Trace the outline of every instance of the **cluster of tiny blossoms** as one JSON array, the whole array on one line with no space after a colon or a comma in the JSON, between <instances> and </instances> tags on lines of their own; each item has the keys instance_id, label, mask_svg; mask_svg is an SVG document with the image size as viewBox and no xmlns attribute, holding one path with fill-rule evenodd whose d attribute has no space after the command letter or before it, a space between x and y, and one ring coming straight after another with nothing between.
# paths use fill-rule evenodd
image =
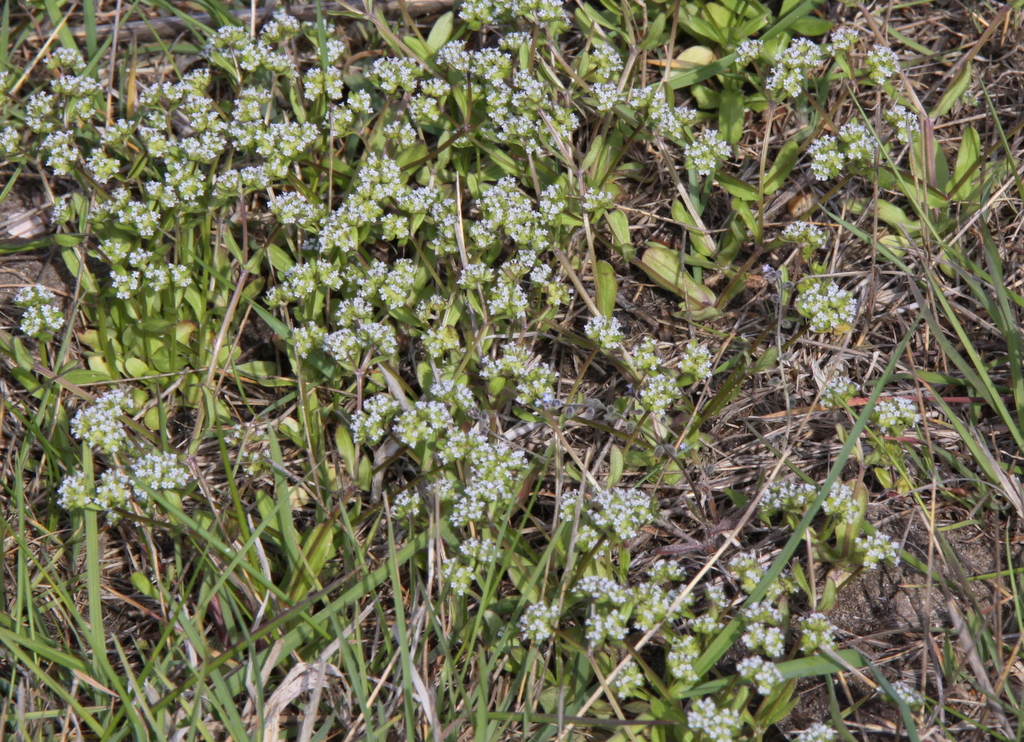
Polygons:
<instances>
[{"instance_id":1,"label":"cluster of tiny blossoms","mask_svg":"<svg viewBox=\"0 0 1024 742\"><path fill-rule=\"evenodd\" d=\"M691 730L701 732L712 742L733 742L743 725L740 712L734 709L718 706L712 698L706 697L694 702L687 715L687 722Z\"/></svg>"},{"instance_id":2,"label":"cluster of tiny blossoms","mask_svg":"<svg viewBox=\"0 0 1024 742\"><path fill-rule=\"evenodd\" d=\"M621 542L636 535L638 529L647 524L656 516L651 497L637 489L614 488L596 492L589 501L582 500L579 490L569 491L562 496L560 512L561 518L572 520L579 503L582 513L577 540L583 548L591 548L604 536L615 542Z\"/></svg>"},{"instance_id":3,"label":"cluster of tiny blossoms","mask_svg":"<svg viewBox=\"0 0 1024 742\"><path fill-rule=\"evenodd\" d=\"M808 325L811 331L820 333L831 332L847 332L854 323L858 302L850 292L840 288L834 281L814 280L806 283L796 302L796 310L808 320Z\"/></svg>"},{"instance_id":4,"label":"cluster of tiny blossoms","mask_svg":"<svg viewBox=\"0 0 1024 742\"><path fill-rule=\"evenodd\" d=\"M56 298L55 294L44 286L37 284L32 286L24 287L17 292L14 299L16 305L25 309L20 326L21 331L27 335L41 340L48 339L64 327L64 316L53 304Z\"/></svg>"},{"instance_id":5,"label":"cluster of tiny blossoms","mask_svg":"<svg viewBox=\"0 0 1024 742\"><path fill-rule=\"evenodd\" d=\"M122 390L118 389L107 393L96 399L92 405L79 410L71 422L71 430L74 435L85 442L90 446L108 454L116 453L123 449L127 442L126 432L119 418L129 404L128 394Z\"/></svg>"},{"instance_id":6,"label":"cluster of tiny blossoms","mask_svg":"<svg viewBox=\"0 0 1024 742\"><path fill-rule=\"evenodd\" d=\"M898 436L904 433L908 429L918 424L921 420L917 404L912 400L905 397L895 397L888 399L881 400L876 404L871 418L883 435Z\"/></svg>"}]
</instances>

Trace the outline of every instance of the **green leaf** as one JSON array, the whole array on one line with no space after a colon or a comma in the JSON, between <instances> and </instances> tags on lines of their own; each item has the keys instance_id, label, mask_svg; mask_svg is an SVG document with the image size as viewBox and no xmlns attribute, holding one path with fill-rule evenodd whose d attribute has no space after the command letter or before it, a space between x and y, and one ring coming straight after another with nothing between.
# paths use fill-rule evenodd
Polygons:
<instances>
[{"instance_id":1,"label":"green leaf","mask_svg":"<svg viewBox=\"0 0 1024 742\"><path fill-rule=\"evenodd\" d=\"M297 566L296 572L292 577L289 597L294 601L302 600L311 590L320 588L320 574L328 560L334 556L335 546L333 535L333 525L329 522L323 522L313 527L304 537L301 548L302 564Z\"/></svg>"},{"instance_id":2,"label":"green leaf","mask_svg":"<svg viewBox=\"0 0 1024 742\"><path fill-rule=\"evenodd\" d=\"M134 357L130 357L125 360L124 363L125 370L128 375L134 378L138 378L150 375L152 373L146 363L139 359Z\"/></svg>"},{"instance_id":3,"label":"green leaf","mask_svg":"<svg viewBox=\"0 0 1024 742\"><path fill-rule=\"evenodd\" d=\"M933 110L928 115L933 119L946 115L951 110L953 106L968 89L972 81L972 62L968 61L960 70L950 86L946 90Z\"/></svg>"},{"instance_id":4,"label":"green leaf","mask_svg":"<svg viewBox=\"0 0 1024 742\"><path fill-rule=\"evenodd\" d=\"M666 15L662 12L650 23L646 36L638 46L638 50L647 51L652 50L664 43L666 19Z\"/></svg>"},{"instance_id":5,"label":"green leaf","mask_svg":"<svg viewBox=\"0 0 1024 742\"><path fill-rule=\"evenodd\" d=\"M19 238L0 240L0 254L9 254L41 248L58 247L73 247L77 245L84 239L86 235L74 234L66 234L62 233L29 239Z\"/></svg>"},{"instance_id":6,"label":"green leaf","mask_svg":"<svg viewBox=\"0 0 1024 742\"><path fill-rule=\"evenodd\" d=\"M697 253L705 257L713 257L717 250L717 246L709 235L704 234L697 226L697 221L682 201L677 199L673 203L671 209L672 218L683 225L686 230Z\"/></svg>"},{"instance_id":7,"label":"green leaf","mask_svg":"<svg viewBox=\"0 0 1024 742\"><path fill-rule=\"evenodd\" d=\"M61 253L63 259L72 276L81 277L82 286L85 292L91 294L95 294L99 292L99 287L94 277L89 269L80 262L79 253L72 248L64 248Z\"/></svg>"},{"instance_id":8,"label":"green leaf","mask_svg":"<svg viewBox=\"0 0 1024 742\"><path fill-rule=\"evenodd\" d=\"M612 445L609 456L609 471L606 484L610 487L615 485L620 481L624 467L624 460L622 451L620 447L616 445Z\"/></svg>"},{"instance_id":9,"label":"green leaf","mask_svg":"<svg viewBox=\"0 0 1024 742\"><path fill-rule=\"evenodd\" d=\"M756 201L758 197L757 189L754 187L738 179L720 172L715 174L716 181L728 192L732 195L743 200L750 201Z\"/></svg>"},{"instance_id":10,"label":"green leaf","mask_svg":"<svg viewBox=\"0 0 1024 742\"><path fill-rule=\"evenodd\" d=\"M450 11L440 16L435 23L428 37L426 44L427 48L431 55L437 52L443 45L449 41L452 35L454 24L453 13Z\"/></svg>"},{"instance_id":11,"label":"green leaf","mask_svg":"<svg viewBox=\"0 0 1024 742\"><path fill-rule=\"evenodd\" d=\"M819 601L818 609L822 611L829 611L835 603L837 596L837 586L835 580L830 576L826 579L824 591Z\"/></svg>"},{"instance_id":12,"label":"green leaf","mask_svg":"<svg viewBox=\"0 0 1024 742\"><path fill-rule=\"evenodd\" d=\"M630 234L628 219L625 214L619 209L614 209L605 213L605 218L609 225L615 242L615 249L622 255L624 259L631 261L635 255L635 250L633 246Z\"/></svg>"},{"instance_id":13,"label":"green leaf","mask_svg":"<svg viewBox=\"0 0 1024 742\"><path fill-rule=\"evenodd\" d=\"M711 290L695 281L683 268L684 264L680 252L659 246L651 246L645 252L639 265L658 285L684 298L685 310L692 319L699 321L717 316L719 312L715 307L716 297Z\"/></svg>"},{"instance_id":14,"label":"green leaf","mask_svg":"<svg viewBox=\"0 0 1024 742\"><path fill-rule=\"evenodd\" d=\"M30 353L19 337L14 337L11 344L14 359L20 368L30 371L35 367L35 361Z\"/></svg>"},{"instance_id":15,"label":"green leaf","mask_svg":"<svg viewBox=\"0 0 1024 742\"><path fill-rule=\"evenodd\" d=\"M950 194L951 198L958 200L968 200L968 194L975 190L976 186L972 177L968 183L969 176L975 168L981 156L981 147L980 138L976 130L972 126L967 126L962 133L960 146L958 150L954 171L950 184L953 189Z\"/></svg>"},{"instance_id":16,"label":"green leaf","mask_svg":"<svg viewBox=\"0 0 1024 742\"><path fill-rule=\"evenodd\" d=\"M797 161L801 145L794 139L789 139L781 148L765 178L763 191L765 195L770 195L779 189L786 181Z\"/></svg>"},{"instance_id":17,"label":"green leaf","mask_svg":"<svg viewBox=\"0 0 1024 742\"><path fill-rule=\"evenodd\" d=\"M63 374L63 378L72 384L79 385L79 386L92 383L108 381L111 380L110 374L100 371L85 369L74 369Z\"/></svg>"},{"instance_id":18,"label":"green leaf","mask_svg":"<svg viewBox=\"0 0 1024 742\"><path fill-rule=\"evenodd\" d=\"M720 100L719 119L720 130L726 141L732 144L737 144L742 137L744 121L744 95L742 91L738 89L728 89L723 92Z\"/></svg>"},{"instance_id":19,"label":"green leaf","mask_svg":"<svg viewBox=\"0 0 1024 742\"><path fill-rule=\"evenodd\" d=\"M617 291L617 282L614 268L607 261L599 260L595 266L596 282L596 304L599 311L604 317L611 317L614 310Z\"/></svg>"},{"instance_id":20,"label":"green leaf","mask_svg":"<svg viewBox=\"0 0 1024 742\"><path fill-rule=\"evenodd\" d=\"M806 16L792 23L791 28L793 32L805 36L820 36L828 33L833 27L833 23L829 20L812 16Z\"/></svg>"}]
</instances>

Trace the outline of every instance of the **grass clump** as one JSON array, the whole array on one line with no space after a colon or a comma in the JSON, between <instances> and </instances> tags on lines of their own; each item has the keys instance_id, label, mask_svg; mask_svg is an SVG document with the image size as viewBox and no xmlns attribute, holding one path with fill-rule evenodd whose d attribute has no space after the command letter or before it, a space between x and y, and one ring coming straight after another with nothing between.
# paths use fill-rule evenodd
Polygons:
<instances>
[{"instance_id":1,"label":"grass clump","mask_svg":"<svg viewBox=\"0 0 1024 742\"><path fill-rule=\"evenodd\" d=\"M18 326L0 336L9 389L6 524L16 551L0 634L11 730L27 736L75 732L103 737L302 738L565 739L581 730L615 739L830 740L882 723L915 739L927 727L1012 730L1015 698L1005 681L976 680L991 716L974 717L938 692L942 682L969 688L948 642L974 620L964 652L1013 664L1002 621L990 623L938 527L938 503L970 504L972 526L1003 518L1018 467L992 453L1020 445L1019 297L1002 278L990 192L1011 185L1015 159L983 151L980 132L967 126L952 171L935 137L935 122L963 103L965 84L927 110L906 82L905 57L885 44L874 17L807 3L580 4L478 1L421 22L350 10L303 21L283 10L244 26L232 6L212 2L186 38L125 48L99 36L93 3L35 56L47 64L15 80L14 61L33 56L32 28L53 28L53 8L6 16L0 156L10 177L3 195L38 187L52 205L50 234L5 251L46 248L63 267L64 288L29 282L15 296ZM843 595L875 576L898 585L921 580L927 613L936 584L949 602L949 626L919 621L892 633L927 648L924 673L882 666L843 618ZM970 344L980 306L997 355ZM925 540L908 541L914 517L924 521ZM968 386L967 402L938 390ZM980 247L960 238L979 223ZM930 570L940 546L947 571Z\"/></svg>"}]
</instances>

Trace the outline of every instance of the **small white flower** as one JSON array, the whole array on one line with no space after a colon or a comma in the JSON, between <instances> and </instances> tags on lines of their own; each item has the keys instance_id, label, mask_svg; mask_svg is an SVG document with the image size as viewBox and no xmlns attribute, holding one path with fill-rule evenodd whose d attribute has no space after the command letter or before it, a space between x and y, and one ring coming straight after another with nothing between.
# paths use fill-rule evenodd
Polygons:
<instances>
[{"instance_id":1,"label":"small white flower","mask_svg":"<svg viewBox=\"0 0 1024 742\"><path fill-rule=\"evenodd\" d=\"M816 722L806 729L799 732L793 742L834 742L837 737L837 732L820 722Z\"/></svg>"},{"instance_id":2,"label":"small white flower","mask_svg":"<svg viewBox=\"0 0 1024 742\"><path fill-rule=\"evenodd\" d=\"M619 348L624 335L617 317L606 317L599 314L588 321L585 328L586 335L593 340L602 348L606 350L613 350Z\"/></svg>"},{"instance_id":3,"label":"small white flower","mask_svg":"<svg viewBox=\"0 0 1024 742\"><path fill-rule=\"evenodd\" d=\"M894 540L880 532L876 531L876 533L870 536L862 533L857 539L856 544L857 550L863 553L863 565L870 569L875 569L881 561L888 561L899 562L900 554L899 546Z\"/></svg>"},{"instance_id":4,"label":"small white flower","mask_svg":"<svg viewBox=\"0 0 1024 742\"><path fill-rule=\"evenodd\" d=\"M763 48L763 41L749 39L742 42L736 49L737 58L737 62L740 67L745 67L758 58Z\"/></svg>"},{"instance_id":5,"label":"small white flower","mask_svg":"<svg viewBox=\"0 0 1024 742\"><path fill-rule=\"evenodd\" d=\"M554 627L557 623L559 616L557 606L538 603L527 608L520 619L520 625L523 636L532 641L538 642L550 638L553 634Z\"/></svg>"},{"instance_id":6,"label":"small white flower","mask_svg":"<svg viewBox=\"0 0 1024 742\"><path fill-rule=\"evenodd\" d=\"M712 742L732 742L743 727L740 711L724 707L719 707L711 697L704 697L694 702L687 714L687 721L691 730L701 732Z\"/></svg>"},{"instance_id":7,"label":"small white flower","mask_svg":"<svg viewBox=\"0 0 1024 742\"><path fill-rule=\"evenodd\" d=\"M737 666L740 676L753 682L760 694L768 696L776 686L784 681L783 675L778 669L775 664L757 656L744 658Z\"/></svg>"},{"instance_id":8,"label":"small white flower","mask_svg":"<svg viewBox=\"0 0 1024 742\"><path fill-rule=\"evenodd\" d=\"M892 49L887 46L875 44L867 55L866 61L872 80L877 84L882 85L897 75L900 70L899 58Z\"/></svg>"},{"instance_id":9,"label":"small white flower","mask_svg":"<svg viewBox=\"0 0 1024 742\"><path fill-rule=\"evenodd\" d=\"M697 171L700 175L709 176L717 169L720 163L730 156L730 148L727 142L722 139L718 130L712 129L706 129L690 145L686 146L685 151L689 167Z\"/></svg>"}]
</instances>

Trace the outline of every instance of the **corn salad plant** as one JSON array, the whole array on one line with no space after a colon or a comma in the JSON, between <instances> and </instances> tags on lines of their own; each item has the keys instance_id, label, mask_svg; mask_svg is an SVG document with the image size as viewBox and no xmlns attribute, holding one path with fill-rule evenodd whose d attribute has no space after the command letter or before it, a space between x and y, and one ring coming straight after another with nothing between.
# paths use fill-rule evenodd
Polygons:
<instances>
[{"instance_id":1,"label":"corn salad plant","mask_svg":"<svg viewBox=\"0 0 1024 742\"><path fill-rule=\"evenodd\" d=\"M468 0L424 21L320 4L311 20L281 10L243 24L232 6L209 1L185 37L127 49L98 32L95 3L86 3L82 38L57 21L71 10L48 0L22 12L52 32L33 69L18 72L33 26L5 9L0 155L11 190L39 182L51 205L51 235L3 250L49 249L69 278L65 291L31 281L19 286L1 343L6 388L5 535L16 549L0 629L4 721L15 734L114 739L313 739L568 739L572 736L687 741L848 739L867 707L910 736L960 720L926 674L911 682L881 669L831 614L846 589L875 575L912 574L952 589L878 512L881 491L928 508L922 492L943 477L972 482L978 508L1003 513L1018 464L996 460L980 430L996 419L1018 445L1021 401L1016 285L1005 281L987 217L992 191L1012 181L1016 166L967 126L952 169L935 139L935 122L965 103L971 65L928 111L905 79L914 43L887 42L879 15L806 0L570 4L546 0ZM788 441L745 422L763 464L734 486L707 486L711 462L728 458L717 434L763 388L785 409ZM977 354L950 298L953 286L980 304L1006 344L1001 359ZM883 341L874 337L884 298L872 270L910 286L915 311ZM670 338L637 323L625 288L640 283L665 306ZM955 713L966 726L1006 736L1016 723L999 688L979 682L997 721ZM811 416L835 444L811 461L797 451ZM956 372L913 367L926 329ZM781 223L769 211L794 182L815 196ZM797 705L807 688L828 688L826 710L815 719ZM797 353L821 348L812 385ZM958 241L973 223L984 237L980 253ZM835 692L837 673L859 682L856 698ZM936 672L962 683L950 648ZM975 625L987 652L1001 654L1002 642ZM955 445L933 446L936 427L956 434ZM966 404L936 385L971 386ZM875 348L870 364L851 348Z\"/></svg>"}]
</instances>

